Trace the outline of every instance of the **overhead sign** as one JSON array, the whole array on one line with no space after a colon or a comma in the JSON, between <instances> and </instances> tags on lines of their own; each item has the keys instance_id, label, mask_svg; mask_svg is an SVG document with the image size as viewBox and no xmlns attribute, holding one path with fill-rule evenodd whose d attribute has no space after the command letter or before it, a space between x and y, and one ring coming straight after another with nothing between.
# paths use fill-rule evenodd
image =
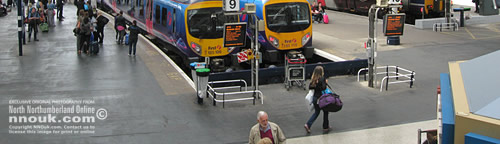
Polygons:
<instances>
[{"instance_id":1,"label":"overhead sign","mask_svg":"<svg viewBox=\"0 0 500 144\"><path fill-rule=\"evenodd\" d=\"M224 47L241 47L245 46L246 38L245 31L246 33L246 23L226 23L224 26L224 34L223 36L224 40L224 44L223 42Z\"/></svg>"},{"instance_id":2,"label":"overhead sign","mask_svg":"<svg viewBox=\"0 0 500 144\"><path fill-rule=\"evenodd\" d=\"M236 12L240 10L240 1L238 0L223 0L223 10L226 12Z\"/></svg>"},{"instance_id":3,"label":"overhead sign","mask_svg":"<svg viewBox=\"0 0 500 144\"><path fill-rule=\"evenodd\" d=\"M384 18L384 32L385 36L394 36L403 35L404 25L405 19L405 15L403 14L386 14Z\"/></svg>"}]
</instances>

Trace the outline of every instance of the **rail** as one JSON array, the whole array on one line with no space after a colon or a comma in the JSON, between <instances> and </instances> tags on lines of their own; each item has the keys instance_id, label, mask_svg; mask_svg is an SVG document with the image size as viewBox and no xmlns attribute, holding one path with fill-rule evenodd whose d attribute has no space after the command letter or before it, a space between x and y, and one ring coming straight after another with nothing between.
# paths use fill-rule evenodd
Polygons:
<instances>
[{"instance_id":1,"label":"rail","mask_svg":"<svg viewBox=\"0 0 500 144\"><path fill-rule=\"evenodd\" d=\"M224 109L225 105L225 102L231 102L247 100L253 100L253 105L255 105L255 100L257 99L261 99L261 104L263 104L263 95L261 91L259 90L248 90L246 81L242 79L237 80L216 81L209 82L207 86L207 97L210 96L213 100L213 104L215 107L217 102L222 102L223 106ZM226 84L231 83L243 83L244 85L244 91L242 91L243 86L235 86L219 87L215 87L214 84L221 84L224 83ZM239 95L241 94L252 94L252 96L250 97L239 98L231 99L226 99L226 96L231 95ZM239 91L227 92L218 92L215 90L233 89L237 89L235 88L239 88ZM217 99L218 97L220 98L221 95L222 99Z\"/></svg>"},{"instance_id":2,"label":"rail","mask_svg":"<svg viewBox=\"0 0 500 144\"><path fill-rule=\"evenodd\" d=\"M385 81L386 89L387 92L389 84L404 83L409 82L410 86L411 89L415 80L415 72L402 68L398 66L379 66L381 67L377 67L377 69L385 69L385 72L379 72L375 74L378 75L385 75L382 79L380 85L380 91L382 91L384 86L384 83ZM367 68L363 68L359 70L357 76L357 80L359 83L360 79L360 75L362 71L366 71L369 69ZM390 79L395 79L396 81L389 82ZM394 69L394 71L389 71L390 67ZM366 82L366 74L364 74L364 79ZM408 78L404 80L400 80L400 78ZM400 71L406 72L408 73L400 73Z\"/></svg>"},{"instance_id":3,"label":"rail","mask_svg":"<svg viewBox=\"0 0 500 144\"><path fill-rule=\"evenodd\" d=\"M438 31L438 28L440 32L442 32L443 28L448 29L453 28L453 31L457 31L458 29L458 23L454 22L450 23L435 23L433 26L433 31L437 31L436 32Z\"/></svg>"}]
</instances>

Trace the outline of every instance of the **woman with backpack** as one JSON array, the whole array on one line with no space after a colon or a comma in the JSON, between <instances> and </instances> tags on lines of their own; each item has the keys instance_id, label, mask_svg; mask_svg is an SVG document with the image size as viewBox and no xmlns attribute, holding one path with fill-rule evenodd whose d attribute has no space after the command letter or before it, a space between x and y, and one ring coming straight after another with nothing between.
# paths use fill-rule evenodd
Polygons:
<instances>
[{"instance_id":1,"label":"woman with backpack","mask_svg":"<svg viewBox=\"0 0 500 144\"><path fill-rule=\"evenodd\" d=\"M314 106L314 111L313 115L312 115L304 126L305 130L306 129L307 133L311 133L310 128L319 115L320 111L323 111L323 132L327 132L330 131L331 127L330 128L329 123L328 116L329 112L325 110L322 110L317 103L317 100L321 97L322 93L322 91L326 89L327 87L327 81L324 77L324 71L322 66L316 66L314 70L311 78L311 82L309 86L309 90L314 90L313 100L312 102Z\"/></svg>"}]
</instances>

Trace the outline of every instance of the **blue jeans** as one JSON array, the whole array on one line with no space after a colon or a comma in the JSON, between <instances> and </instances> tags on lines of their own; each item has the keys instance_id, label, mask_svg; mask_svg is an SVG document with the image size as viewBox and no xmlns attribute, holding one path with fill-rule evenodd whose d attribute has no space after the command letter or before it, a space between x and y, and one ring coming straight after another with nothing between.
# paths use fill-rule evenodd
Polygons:
<instances>
[{"instance_id":1,"label":"blue jeans","mask_svg":"<svg viewBox=\"0 0 500 144\"><path fill-rule=\"evenodd\" d=\"M323 117L323 129L328 129L329 127L329 123L328 116L329 112L324 110L321 110L318 104L316 103L317 99L318 98L313 98L314 106L315 111L314 112L312 116L311 116L307 122L307 125L310 129L312 125L319 115L320 111L323 111L324 116Z\"/></svg>"},{"instance_id":2,"label":"blue jeans","mask_svg":"<svg viewBox=\"0 0 500 144\"><path fill-rule=\"evenodd\" d=\"M135 55L136 53L136 48L137 40L129 39L129 54L131 54ZM133 54L132 52L133 50Z\"/></svg>"}]
</instances>

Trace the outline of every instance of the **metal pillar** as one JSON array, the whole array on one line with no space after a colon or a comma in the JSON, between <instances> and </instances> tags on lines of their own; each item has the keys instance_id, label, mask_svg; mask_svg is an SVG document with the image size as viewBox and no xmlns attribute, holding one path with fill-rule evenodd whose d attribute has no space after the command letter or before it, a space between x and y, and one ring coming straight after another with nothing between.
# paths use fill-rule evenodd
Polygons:
<instances>
[{"instance_id":1,"label":"metal pillar","mask_svg":"<svg viewBox=\"0 0 500 144\"><path fill-rule=\"evenodd\" d=\"M254 90L259 90L259 59L257 58L260 58L259 52L258 33L258 18L256 14L253 14L255 25L254 38L251 44L252 52L254 55L254 56L251 62L252 80L252 86L254 86Z\"/></svg>"},{"instance_id":2,"label":"metal pillar","mask_svg":"<svg viewBox=\"0 0 500 144\"><path fill-rule=\"evenodd\" d=\"M22 50L23 40L23 9L24 6L20 3L22 3L22 0L17 0L18 18L18 40L19 52L19 56L22 56L23 54Z\"/></svg>"},{"instance_id":3,"label":"metal pillar","mask_svg":"<svg viewBox=\"0 0 500 144\"><path fill-rule=\"evenodd\" d=\"M452 0L444 0L445 2L445 23L451 23L451 5L450 1ZM446 26L449 27L449 25Z\"/></svg>"},{"instance_id":4,"label":"metal pillar","mask_svg":"<svg viewBox=\"0 0 500 144\"><path fill-rule=\"evenodd\" d=\"M376 81L376 71L375 64L376 58L375 60L377 47L376 32L376 25L377 19L376 17L378 12L380 8L375 5L372 5L369 10L369 38L366 45L367 46L368 66L368 76L369 74L368 82L368 86L373 88L374 86L374 81Z\"/></svg>"}]
</instances>

